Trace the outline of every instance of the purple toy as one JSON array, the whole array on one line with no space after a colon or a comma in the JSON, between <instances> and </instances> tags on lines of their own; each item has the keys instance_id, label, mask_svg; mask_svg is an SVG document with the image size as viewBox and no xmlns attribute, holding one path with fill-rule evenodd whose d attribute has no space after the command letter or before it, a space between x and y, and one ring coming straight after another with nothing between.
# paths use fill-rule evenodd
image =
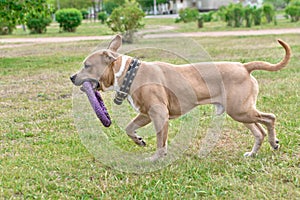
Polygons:
<instances>
[{"instance_id":1,"label":"purple toy","mask_svg":"<svg viewBox=\"0 0 300 200\"><path fill-rule=\"evenodd\" d=\"M82 84L83 88L88 97L90 103L97 116L105 127L109 127L111 124L111 120L106 108L102 99L99 92L98 91L94 91L92 87L92 83L87 81Z\"/></svg>"}]
</instances>

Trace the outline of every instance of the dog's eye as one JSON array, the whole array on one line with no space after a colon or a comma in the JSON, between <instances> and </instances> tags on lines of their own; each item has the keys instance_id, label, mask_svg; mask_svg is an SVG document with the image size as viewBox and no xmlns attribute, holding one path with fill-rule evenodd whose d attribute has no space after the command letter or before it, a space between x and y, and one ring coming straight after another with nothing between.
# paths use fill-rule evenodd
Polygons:
<instances>
[{"instance_id":1,"label":"dog's eye","mask_svg":"<svg viewBox=\"0 0 300 200\"><path fill-rule=\"evenodd\" d=\"M92 66L90 65L85 64L84 67L84 68L88 68Z\"/></svg>"}]
</instances>

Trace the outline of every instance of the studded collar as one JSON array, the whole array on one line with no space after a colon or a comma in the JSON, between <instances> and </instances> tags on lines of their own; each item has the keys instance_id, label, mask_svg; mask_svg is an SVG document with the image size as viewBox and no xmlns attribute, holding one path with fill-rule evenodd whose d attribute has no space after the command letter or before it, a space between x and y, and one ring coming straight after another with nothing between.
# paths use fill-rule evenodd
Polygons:
<instances>
[{"instance_id":1,"label":"studded collar","mask_svg":"<svg viewBox=\"0 0 300 200\"><path fill-rule=\"evenodd\" d=\"M130 64L123 81L121 86L119 90L117 91L116 96L114 100L114 103L118 104L116 105L121 105L123 101L127 98L128 94L129 94L130 88L135 77L138 69L141 63L138 59L133 59Z\"/></svg>"}]
</instances>

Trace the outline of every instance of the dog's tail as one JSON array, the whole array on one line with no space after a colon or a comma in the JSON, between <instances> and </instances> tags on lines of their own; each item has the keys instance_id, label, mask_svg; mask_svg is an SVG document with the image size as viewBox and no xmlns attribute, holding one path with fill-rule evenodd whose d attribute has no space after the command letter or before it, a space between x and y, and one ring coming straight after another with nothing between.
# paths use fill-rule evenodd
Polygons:
<instances>
[{"instance_id":1,"label":"dog's tail","mask_svg":"<svg viewBox=\"0 0 300 200\"><path fill-rule=\"evenodd\" d=\"M258 61L251 62L243 64L248 71L250 73L254 70L260 70L273 71L277 71L281 69L287 65L290 59L291 55L291 49L289 45L283 41L279 39L277 40L280 44L285 50L285 56L280 62L276 64L272 64L268 62Z\"/></svg>"}]
</instances>

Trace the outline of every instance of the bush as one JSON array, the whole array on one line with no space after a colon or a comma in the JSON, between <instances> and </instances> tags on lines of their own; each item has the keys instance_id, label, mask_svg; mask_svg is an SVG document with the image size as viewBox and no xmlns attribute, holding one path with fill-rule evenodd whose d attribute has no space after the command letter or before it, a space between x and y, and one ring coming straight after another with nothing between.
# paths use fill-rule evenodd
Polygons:
<instances>
[{"instance_id":1,"label":"bush","mask_svg":"<svg viewBox=\"0 0 300 200\"><path fill-rule=\"evenodd\" d=\"M289 0L265 0L262 2L267 3L269 3L273 5L275 8L276 9L281 9L285 7Z\"/></svg>"},{"instance_id":2,"label":"bush","mask_svg":"<svg viewBox=\"0 0 300 200\"><path fill-rule=\"evenodd\" d=\"M291 19L291 22L296 22L300 20L300 0L295 0L291 2L289 6L286 7L285 12L287 16Z\"/></svg>"},{"instance_id":3,"label":"bush","mask_svg":"<svg viewBox=\"0 0 300 200\"><path fill-rule=\"evenodd\" d=\"M255 8L253 9L253 13L252 17L253 15L254 25L261 25L262 11L262 9L260 8Z\"/></svg>"},{"instance_id":4,"label":"bush","mask_svg":"<svg viewBox=\"0 0 300 200\"><path fill-rule=\"evenodd\" d=\"M198 23L196 24L198 24L198 28L203 28L204 20L204 19L203 15L199 15L198 19L197 20Z\"/></svg>"},{"instance_id":5,"label":"bush","mask_svg":"<svg viewBox=\"0 0 300 200\"><path fill-rule=\"evenodd\" d=\"M84 19L88 19L89 12L85 9L81 9L82 18Z\"/></svg>"},{"instance_id":6,"label":"bush","mask_svg":"<svg viewBox=\"0 0 300 200\"><path fill-rule=\"evenodd\" d=\"M244 17L246 21L246 27L251 27L252 25L253 18L252 20L253 12L253 8L252 8L249 6L248 6L244 8Z\"/></svg>"},{"instance_id":7,"label":"bush","mask_svg":"<svg viewBox=\"0 0 300 200\"><path fill-rule=\"evenodd\" d=\"M240 27L242 24L244 16L244 10L242 4L230 4L226 9L224 12L225 12L225 21L226 21L228 26Z\"/></svg>"},{"instance_id":8,"label":"bush","mask_svg":"<svg viewBox=\"0 0 300 200\"><path fill-rule=\"evenodd\" d=\"M105 12L99 12L98 14L98 18L101 22L103 25L106 20L107 20L108 16Z\"/></svg>"},{"instance_id":9,"label":"bush","mask_svg":"<svg viewBox=\"0 0 300 200\"><path fill-rule=\"evenodd\" d=\"M15 29L16 25L14 22L7 21L2 19L0 19L0 35L5 35L12 34L13 30Z\"/></svg>"},{"instance_id":10,"label":"bush","mask_svg":"<svg viewBox=\"0 0 300 200\"><path fill-rule=\"evenodd\" d=\"M300 7L291 5L291 6L286 7L285 12L289 17L291 20L291 22L295 22L299 21L300 17Z\"/></svg>"},{"instance_id":11,"label":"bush","mask_svg":"<svg viewBox=\"0 0 300 200\"><path fill-rule=\"evenodd\" d=\"M124 42L132 43L133 41L133 36L136 31L144 26L144 24L142 24L142 19L143 19L145 15L143 11L139 8L139 4L137 3L132 3L128 2L123 6L125 7L119 7L115 9L114 10L110 16L107 21L108 26L110 27L112 31L122 33Z\"/></svg>"},{"instance_id":12,"label":"bush","mask_svg":"<svg viewBox=\"0 0 300 200\"><path fill-rule=\"evenodd\" d=\"M242 4L236 4L233 8L234 25L234 27L240 27L242 24L244 16L244 10Z\"/></svg>"},{"instance_id":13,"label":"bush","mask_svg":"<svg viewBox=\"0 0 300 200\"><path fill-rule=\"evenodd\" d=\"M233 26L234 17L233 10L232 12L234 5L235 7L235 5L231 3L232 4L229 4L224 11L224 16L225 16L224 20L227 22L227 26Z\"/></svg>"},{"instance_id":14,"label":"bush","mask_svg":"<svg viewBox=\"0 0 300 200\"><path fill-rule=\"evenodd\" d=\"M47 29L46 28L51 22L52 21L51 17L46 15L42 13L28 13L26 17L26 22L27 26L30 31L31 34L38 34L45 33Z\"/></svg>"},{"instance_id":15,"label":"bush","mask_svg":"<svg viewBox=\"0 0 300 200\"><path fill-rule=\"evenodd\" d=\"M63 31L71 32L75 32L77 27L81 24L82 19L82 15L80 11L76 9L72 8L67 8L69 9L63 9L59 10L55 13L56 17L56 21L60 24L60 28L63 28Z\"/></svg>"},{"instance_id":16,"label":"bush","mask_svg":"<svg viewBox=\"0 0 300 200\"><path fill-rule=\"evenodd\" d=\"M111 14L112 14L113 10L119 7L124 5L125 4L125 0L103 0L103 7L106 12L106 13Z\"/></svg>"},{"instance_id":17,"label":"bush","mask_svg":"<svg viewBox=\"0 0 300 200\"><path fill-rule=\"evenodd\" d=\"M275 14L275 10L273 5L269 3L265 3L262 8L264 16L266 17L268 23L272 22L272 21L274 18Z\"/></svg>"},{"instance_id":18,"label":"bush","mask_svg":"<svg viewBox=\"0 0 300 200\"><path fill-rule=\"evenodd\" d=\"M223 6L219 7L219 8L217 12L217 15L220 20L225 21L226 21L226 17L227 7L226 6Z\"/></svg>"},{"instance_id":19,"label":"bush","mask_svg":"<svg viewBox=\"0 0 300 200\"><path fill-rule=\"evenodd\" d=\"M185 9L183 9L179 11L179 18L177 18L175 22L179 22L184 21L182 22L186 23L194 21L198 21L197 20L199 16L199 11L197 9L187 8Z\"/></svg>"},{"instance_id":20,"label":"bush","mask_svg":"<svg viewBox=\"0 0 300 200\"><path fill-rule=\"evenodd\" d=\"M203 21L206 22L211 22L213 19L213 15L216 13L214 11L210 11L210 12L202 14L200 15L203 17Z\"/></svg>"},{"instance_id":21,"label":"bush","mask_svg":"<svg viewBox=\"0 0 300 200\"><path fill-rule=\"evenodd\" d=\"M35 13L38 15L42 15L42 13L46 14L50 13L48 5L46 1L47 0L25 0L27 1L21 0L1 0L0 3L0 34L11 34L13 30L16 26L18 24L24 24L26 21L26 15L29 13ZM34 24L38 24L41 22L34 22Z\"/></svg>"}]
</instances>

